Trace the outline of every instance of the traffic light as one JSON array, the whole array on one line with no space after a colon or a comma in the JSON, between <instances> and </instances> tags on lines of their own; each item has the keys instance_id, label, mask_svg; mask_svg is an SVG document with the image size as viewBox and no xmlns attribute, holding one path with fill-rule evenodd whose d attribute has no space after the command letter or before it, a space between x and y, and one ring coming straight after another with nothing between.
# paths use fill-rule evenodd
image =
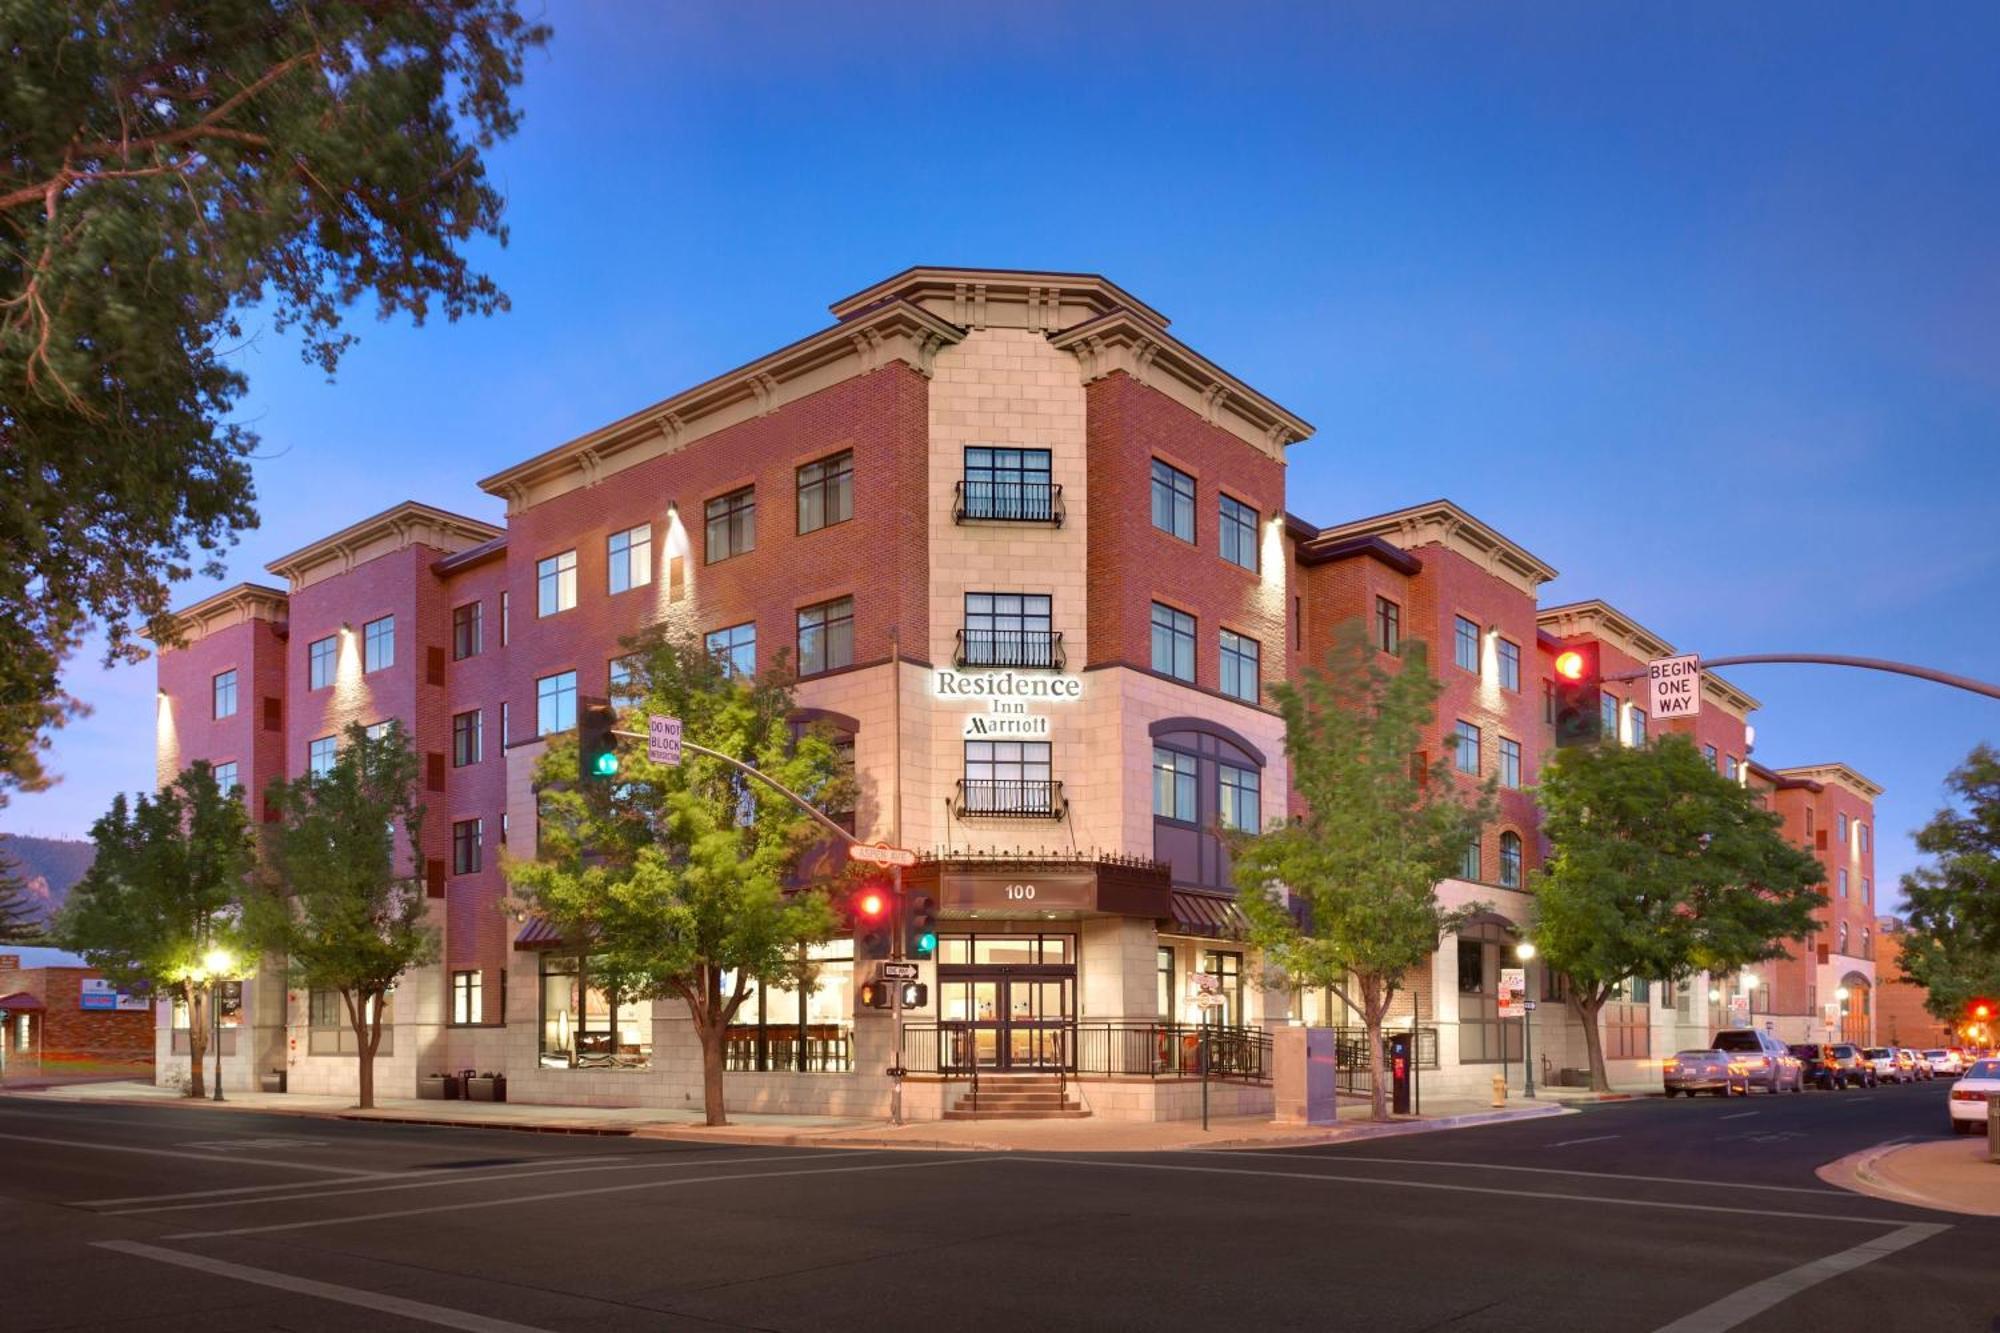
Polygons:
<instances>
[{"instance_id":1,"label":"traffic light","mask_svg":"<svg viewBox=\"0 0 2000 1333\"><path fill-rule=\"evenodd\" d=\"M1984 999L1974 999L1969 1006L1969 1014L1974 1022L1983 1024L1991 1020L1995 1012L1995 1007L1992 1001Z\"/></svg>"},{"instance_id":2,"label":"traffic light","mask_svg":"<svg viewBox=\"0 0 2000 1333\"><path fill-rule=\"evenodd\" d=\"M902 986L902 1008L906 1010L921 1009L928 1005L928 986L923 982L904 982Z\"/></svg>"},{"instance_id":3,"label":"traffic light","mask_svg":"<svg viewBox=\"0 0 2000 1333\"><path fill-rule=\"evenodd\" d=\"M920 960L934 957L937 946L937 900L928 893L914 892L906 895L904 909L905 958Z\"/></svg>"},{"instance_id":4,"label":"traffic light","mask_svg":"<svg viewBox=\"0 0 2000 1333\"><path fill-rule=\"evenodd\" d=\"M605 700L578 698L577 705L580 780L586 783L613 778L618 774L619 764L616 739L612 733L616 723L616 713Z\"/></svg>"},{"instance_id":5,"label":"traffic light","mask_svg":"<svg viewBox=\"0 0 2000 1333\"><path fill-rule=\"evenodd\" d=\"M857 927L856 960L861 961L876 961L888 959L891 953L891 897L887 888L870 883L855 894L850 907Z\"/></svg>"},{"instance_id":6,"label":"traffic light","mask_svg":"<svg viewBox=\"0 0 2000 1333\"><path fill-rule=\"evenodd\" d=\"M1601 683L1600 647L1597 642L1587 640L1564 646L1557 655L1554 665L1555 740L1558 747L1590 745L1602 740Z\"/></svg>"},{"instance_id":7,"label":"traffic light","mask_svg":"<svg viewBox=\"0 0 2000 1333\"><path fill-rule=\"evenodd\" d=\"M860 1007L872 1009L889 1009L893 1007L893 994L891 988L895 983L878 980L871 980L861 984L857 991Z\"/></svg>"}]
</instances>

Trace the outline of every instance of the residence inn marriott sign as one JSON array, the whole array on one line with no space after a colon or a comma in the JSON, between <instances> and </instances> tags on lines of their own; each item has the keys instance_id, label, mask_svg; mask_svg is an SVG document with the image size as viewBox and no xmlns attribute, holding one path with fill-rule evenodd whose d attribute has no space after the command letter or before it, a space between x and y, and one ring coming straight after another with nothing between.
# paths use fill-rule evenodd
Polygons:
<instances>
[{"instance_id":1,"label":"residence inn marriott sign","mask_svg":"<svg viewBox=\"0 0 2000 1333\"><path fill-rule=\"evenodd\" d=\"M1045 739L1051 735L1051 715L1043 709L1050 705L1075 701L1082 696L1083 682L1080 676L1014 671L967 671L943 669L934 672L934 694L943 701L984 701L987 710L965 715L961 734L968 739L990 738Z\"/></svg>"}]
</instances>

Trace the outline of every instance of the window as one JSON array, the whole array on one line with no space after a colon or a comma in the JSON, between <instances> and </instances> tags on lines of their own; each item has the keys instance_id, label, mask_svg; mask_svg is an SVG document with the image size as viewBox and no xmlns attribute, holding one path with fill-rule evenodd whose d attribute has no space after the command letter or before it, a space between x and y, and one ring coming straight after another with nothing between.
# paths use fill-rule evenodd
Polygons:
<instances>
[{"instance_id":1,"label":"window","mask_svg":"<svg viewBox=\"0 0 2000 1333\"><path fill-rule=\"evenodd\" d=\"M965 666L1012 666L1048 668L1057 666L1056 640L1052 626L1052 596L1044 594L967 593L964 600L964 629L960 656Z\"/></svg>"},{"instance_id":2,"label":"window","mask_svg":"<svg viewBox=\"0 0 2000 1333\"><path fill-rule=\"evenodd\" d=\"M1554 682L1550 680L1543 680L1543 720L1545 724L1554 725L1556 718L1556 695Z\"/></svg>"},{"instance_id":3,"label":"window","mask_svg":"<svg viewBox=\"0 0 2000 1333\"><path fill-rule=\"evenodd\" d=\"M1376 646L1380 651L1395 654L1400 652L1400 605L1386 598L1378 596L1375 600L1375 634Z\"/></svg>"},{"instance_id":4,"label":"window","mask_svg":"<svg viewBox=\"0 0 2000 1333\"><path fill-rule=\"evenodd\" d=\"M368 622L363 626L364 658L363 667L364 673L370 673L393 666L395 659L394 616L389 616Z\"/></svg>"},{"instance_id":5,"label":"window","mask_svg":"<svg viewBox=\"0 0 2000 1333\"><path fill-rule=\"evenodd\" d=\"M651 556L651 524L642 524L627 530L611 534L608 540L608 590L613 595L650 583L652 567Z\"/></svg>"},{"instance_id":6,"label":"window","mask_svg":"<svg viewBox=\"0 0 2000 1333\"><path fill-rule=\"evenodd\" d=\"M1500 638L1497 642L1497 656L1500 684L1505 689L1518 692L1521 688L1521 651L1519 645L1508 639Z\"/></svg>"},{"instance_id":7,"label":"window","mask_svg":"<svg viewBox=\"0 0 2000 1333\"><path fill-rule=\"evenodd\" d=\"M1151 664L1154 671L1191 683L1195 680L1195 640L1196 622L1194 616L1154 602L1151 607Z\"/></svg>"},{"instance_id":8,"label":"window","mask_svg":"<svg viewBox=\"0 0 2000 1333\"><path fill-rule=\"evenodd\" d=\"M1454 621L1454 661L1459 668L1477 674L1480 670L1480 631L1477 623L1463 616L1457 616Z\"/></svg>"},{"instance_id":9,"label":"window","mask_svg":"<svg viewBox=\"0 0 2000 1333\"><path fill-rule=\"evenodd\" d=\"M1842 850L1848 848L1849 838L1849 823L1848 818L1844 812L1836 814L1836 838Z\"/></svg>"},{"instance_id":10,"label":"window","mask_svg":"<svg viewBox=\"0 0 2000 1333\"><path fill-rule=\"evenodd\" d=\"M751 983L725 1038L725 1067L730 1070L780 1070L805 1073L848 1072L853 1069L854 960L852 940L842 938L808 949L815 987L803 994L787 986ZM945 1005L948 989L939 986L939 1003ZM734 981L726 975L725 986Z\"/></svg>"},{"instance_id":11,"label":"window","mask_svg":"<svg viewBox=\"0 0 2000 1333\"><path fill-rule=\"evenodd\" d=\"M1224 829L1255 833L1261 831L1261 805L1260 776L1256 771L1221 762L1218 769L1220 803L1219 822Z\"/></svg>"},{"instance_id":12,"label":"window","mask_svg":"<svg viewBox=\"0 0 2000 1333\"><path fill-rule=\"evenodd\" d=\"M1838 896L1845 898L1849 896L1849 871L1845 868L1840 868L1837 873Z\"/></svg>"},{"instance_id":13,"label":"window","mask_svg":"<svg viewBox=\"0 0 2000 1333\"><path fill-rule=\"evenodd\" d=\"M543 954L541 961L539 1060L544 1067L644 1068L649 1066L652 1047L652 1003L614 990L607 991L597 978L599 959Z\"/></svg>"},{"instance_id":14,"label":"window","mask_svg":"<svg viewBox=\"0 0 2000 1333\"><path fill-rule=\"evenodd\" d=\"M849 666L853 664L853 600L847 597L803 608L797 612L797 649L800 675L808 675Z\"/></svg>"},{"instance_id":15,"label":"window","mask_svg":"<svg viewBox=\"0 0 2000 1333\"><path fill-rule=\"evenodd\" d=\"M309 689L315 690L329 686L333 683L336 674L337 652L337 639L332 635L310 643L308 648L309 670Z\"/></svg>"},{"instance_id":16,"label":"window","mask_svg":"<svg viewBox=\"0 0 2000 1333\"><path fill-rule=\"evenodd\" d=\"M995 741L969 740L964 743L965 780L963 791L965 813L1044 813L1053 807L1051 743L1044 741Z\"/></svg>"},{"instance_id":17,"label":"window","mask_svg":"<svg viewBox=\"0 0 2000 1333\"><path fill-rule=\"evenodd\" d=\"M633 653L610 659L607 664L607 699L614 702L629 702L635 695L633 668Z\"/></svg>"},{"instance_id":18,"label":"window","mask_svg":"<svg viewBox=\"0 0 2000 1333\"><path fill-rule=\"evenodd\" d=\"M226 796L240 787L238 763L226 762L213 765L212 774L218 790Z\"/></svg>"},{"instance_id":19,"label":"window","mask_svg":"<svg viewBox=\"0 0 2000 1333\"><path fill-rule=\"evenodd\" d=\"M1204 952L1202 972L1220 978L1219 992L1225 1002L1222 1006L1204 1010L1204 1021L1225 1026L1245 1024L1242 953L1210 950Z\"/></svg>"},{"instance_id":20,"label":"window","mask_svg":"<svg viewBox=\"0 0 2000 1333\"><path fill-rule=\"evenodd\" d=\"M1156 746L1153 751L1154 800L1153 809L1156 817L1192 823L1197 820L1197 786L1198 762L1197 757Z\"/></svg>"},{"instance_id":21,"label":"window","mask_svg":"<svg viewBox=\"0 0 2000 1333\"><path fill-rule=\"evenodd\" d=\"M1175 994L1174 982L1175 966L1175 953L1171 947L1159 946L1156 952L1156 984L1158 1017L1164 1021L1172 1021L1175 1016L1174 1008Z\"/></svg>"},{"instance_id":22,"label":"window","mask_svg":"<svg viewBox=\"0 0 2000 1333\"><path fill-rule=\"evenodd\" d=\"M705 559L706 563L716 563L754 550L756 542L756 523L754 486L744 488L707 501Z\"/></svg>"},{"instance_id":23,"label":"window","mask_svg":"<svg viewBox=\"0 0 2000 1333\"><path fill-rule=\"evenodd\" d=\"M573 549L541 560L537 566L537 616L545 617L573 608L576 604L576 553Z\"/></svg>"},{"instance_id":24,"label":"window","mask_svg":"<svg viewBox=\"0 0 2000 1333\"><path fill-rule=\"evenodd\" d=\"M850 450L797 468L797 530L801 535L846 521L852 517L853 456Z\"/></svg>"},{"instance_id":25,"label":"window","mask_svg":"<svg viewBox=\"0 0 2000 1333\"><path fill-rule=\"evenodd\" d=\"M1460 878L1470 881L1479 881L1482 871L1482 848L1480 839L1475 838L1467 847L1462 855L1460 869Z\"/></svg>"},{"instance_id":26,"label":"window","mask_svg":"<svg viewBox=\"0 0 2000 1333\"><path fill-rule=\"evenodd\" d=\"M336 761L336 737L328 736L312 740L309 744L309 754L308 771L311 776L321 777L330 772Z\"/></svg>"},{"instance_id":27,"label":"window","mask_svg":"<svg viewBox=\"0 0 2000 1333\"><path fill-rule=\"evenodd\" d=\"M453 660L462 660L479 655L482 650L482 602L475 601L453 608Z\"/></svg>"},{"instance_id":28,"label":"window","mask_svg":"<svg viewBox=\"0 0 2000 1333\"><path fill-rule=\"evenodd\" d=\"M508 646L510 639L510 594L506 591L502 591L500 595L501 623L500 630L501 636L500 640L503 647Z\"/></svg>"},{"instance_id":29,"label":"window","mask_svg":"<svg viewBox=\"0 0 2000 1333\"><path fill-rule=\"evenodd\" d=\"M1499 841L1500 883L1502 887L1519 889L1522 883L1522 841L1519 835L1511 830L1501 833Z\"/></svg>"},{"instance_id":30,"label":"window","mask_svg":"<svg viewBox=\"0 0 2000 1333\"><path fill-rule=\"evenodd\" d=\"M483 1023L483 994L482 975L478 970L453 972L451 978L452 1012L452 1023L462 1025Z\"/></svg>"},{"instance_id":31,"label":"window","mask_svg":"<svg viewBox=\"0 0 2000 1333\"><path fill-rule=\"evenodd\" d=\"M1863 877L1863 887L1864 903L1872 907L1873 901L1873 886L1871 877Z\"/></svg>"},{"instance_id":32,"label":"window","mask_svg":"<svg viewBox=\"0 0 2000 1333\"><path fill-rule=\"evenodd\" d=\"M1847 955L1849 940L1849 924L1843 921L1838 925L1838 941L1837 952L1843 955Z\"/></svg>"},{"instance_id":33,"label":"window","mask_svg":"<svg viewBox=\"0 0 2000 1333\"><path fill-rule=\"evenodd\" d=\"M385 720L370 724L364 729L364 734L369 741L380 741L390 736L392 728L395 724L393 720Z\"/></svg>"},{"instance_id":34,"label":"window","mask_svg":"<svg viewBox=\"0 0 2000 1333\"><path fill-rule=\"evenodd\" d=\"M232 669L215 675L212 684L213 704L212 717L217 720L228 718L236 714L238 706L237 672Z\"/></svg>"},{"instance_id":35,"label":"window","mask_svg":"<svg viewBox=\"0 0 2000 1333\"><path fill-rule=\"evenodd\" d=\"M1620 710L1620 700L1607 693L1600 696L1600 716L1603 739L1614 744L1622 739L1619 722Z\"/></svg>"},{"instance_id":36,"label":"window","mask_svg":"<svg viewBox=\"0 0 2000 1333\"><path fill-rule=\"evenodd\" d=\"M1503 737L1499 741L1499 776L1502 787L1517 789L1522 785L1522 750L1518 741Z\"/></svg>"},{"instance_id":37,"label":"window","mask_svg":"<svg viewBox=\"0 0 2000 1333\"><path fill-rule=\"evenodd\" d=\"M1815 831L1815 812L1810 806L1804 809L1804 821L1806 838L1809 842L1813 839Z\"/></svg>"},{"instance_id":38,"label":"window","mask_svg":"<svg viewBox=\"0 0 2000 1333\"><path fill-rule=\"evenodd\" d=\"M1224 494L1219 503L1220 551L1223 559L1255 573L1259 566L1258 537L1259 511Z\"/></svg>"},{"instance_id":39,"label":"window","mask_svg":"<svg viewBox=\"0 0 2000 1333\"><path fill-rule=\"evenodd\" d=\"M710 632L706 635L705 644L708 652L721 664L728 675L740 678L753 678L756 673L756 629L754 621Z\"/></svg>"},{"instance_id":40,"label":"window","mask_svg":"<svg viewBox=\"0 0 2000 1333\"><path fill-rule=\"evenodd\" d=\"M550 735L573 729L576 725L576 672L570 671L537 679L537 735Z\"/></svg>"},{"instance_id":41,"label":"window","mask_svg":"<svg viewBox=\"0 0 2000 1333\"><path fill-rule=\"evenodd\" d=\"M1225 629L1220 632L1220 683L1223 694L1254 704L1260 701L1259 663L1260 647L1257 641Z\"/></svg>"},{"instance_id":42,"label":"window","mask_svg":"<svg viewBox=\"0 0 2000 1333\"><path fill-rule=\"evenodd\" d=\"M1725 756L1724 776L1735 781L1738 777L1738 760L1733 756Z\"/></svg>"},{"instance_id":43,"label":"window","mask_svg":"<svg viewBox=\"0 0 2000 1333\"><path fill-rule=\"evenodd\" d=\"M1051 450L999 448L980 446L965 449L965 477L962 504L964 517L1010 521L1048 522L1059 521L1052 481Z\"/></svg>"},{"instance_id":44,"label":"window","mask_svg":"<svg viewBox=\"0 0 2000 1333\"><path fill-rule=\"evenodd\" d=\"M510 703L503 700L500 705L500 741L503 753L507 745L510 726Z\"/></svg>"},{"instance_id":45,"label":"window","mask_svg":"<svg viewBox=\"0 0 2000 1333\"><path fill-rule=\"evenodd\" d=\"M483 715L481 710L472 710L454 715L452 721L453 749L453 767L463 767L481 762L483 755Z\"/></svg>"},{"instance_id":46,"label":"window","mask_svg":"<svg viewBox=\"0 0 2000 1333\"><path fill-rule=\"evenodd\" d=\"M1194 505L1195 501L1195 483L1192 477L1155 458L1151 464L1151 518L1154 527L1190 543L1195 541Z\"/></svg>"},{"instance_id":47,"label":"window","mask_svg":"<svg viewBox=\"0 0 2000 1333\"><path fill-rule=\"evenodd\" d=\"M1861 958L1868 959L1873 959L1872 938L1872 932L1871 928L1864 926L1862 930L1861 941Z\"/></svg>"},{"instance_id":48,"label":"window","mask_svg":"<svg viewBox=\"0 0 2000 1333\"><path fill-rule=\"evenodd\" d=\"M1871 851L1871 838L1869 826L1865 823L1858 822L1856 826L1857 830L1860 851L1865 854Z\"/></svg>"},{"instance_id":49,"label":"window","mask_svg":"<svg viewBox=\"0 0 2000 1333\"><path fill-rule=\"evenodd\" d=\"M1712 745L1704 745L1702 749L1704 758L1713 771L1720 773L1721 769L1717 748Z\"/></svg>"},{"instance_id":50,"label":"window","mask_svg":"<svg viewBox=\"0 0 2000 1333\"><path fill-rule=\"evenodd\" d=\"M1636 747L1645 746L1647 739L1647 713L1642 709L1634 705L1629 710L1629 719L1628 723L1630 744Z\"/></svg>"},{"instance_id":51,"label":"window","mask_svg":"<svg viewBox=\"0 0 2000 1333\"><path fill-rule=\"evenodd\" d=\"M480 872L482 861L482 820L478 818L456 821L452 825L452 873L457 876Z\"/></svg>"},{"instance_id":52,"label":"window","mask_svg":"<svg viewBox=\"0 0 2000 1333\"><path fill-rule=\"evenodd\" d=\"M1478 726L1461 720L1456 723L1454 735L1454 763L1459 772L1476 775L1481 771L1481 732Z\"/></svg>"}]
</instances>

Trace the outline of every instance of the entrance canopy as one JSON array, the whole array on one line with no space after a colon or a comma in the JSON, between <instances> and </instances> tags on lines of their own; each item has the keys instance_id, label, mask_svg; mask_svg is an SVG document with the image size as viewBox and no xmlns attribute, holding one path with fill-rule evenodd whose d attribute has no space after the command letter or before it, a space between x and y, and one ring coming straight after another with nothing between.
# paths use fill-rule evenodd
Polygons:
<instances>
[{"instance_id":1,"label":"entrance canopy","mask_svg":"<svg viewBox=\"0 0 2000 1333\"><path fill-rule=\"evenodd\" d=\"M42 1012L45 1007L41 1000L28 992L17 992L0 998L0 1013Z\"/></svg>"}]
</instances>

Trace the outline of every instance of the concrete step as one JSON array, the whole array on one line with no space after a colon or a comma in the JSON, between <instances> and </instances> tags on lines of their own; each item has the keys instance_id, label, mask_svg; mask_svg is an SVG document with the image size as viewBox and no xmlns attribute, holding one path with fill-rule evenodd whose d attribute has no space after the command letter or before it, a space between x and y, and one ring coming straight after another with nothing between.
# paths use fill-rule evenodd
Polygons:
<instances>
[{"instance_id":1,"label":"concrete step","mask_svg":"<svg viewBox=\"0 0 2000 1333\"><path fill-rule=\"evenodd\" d=\"M1001 1109L982 1106L977 1110L958 1108L947 1109L943 1114L945 1120L969 1121L973 1120L1087 1118L1091 1113L1082 1107L1072 1104L1061 1109Z\"/></svg>"}]
</instances>

